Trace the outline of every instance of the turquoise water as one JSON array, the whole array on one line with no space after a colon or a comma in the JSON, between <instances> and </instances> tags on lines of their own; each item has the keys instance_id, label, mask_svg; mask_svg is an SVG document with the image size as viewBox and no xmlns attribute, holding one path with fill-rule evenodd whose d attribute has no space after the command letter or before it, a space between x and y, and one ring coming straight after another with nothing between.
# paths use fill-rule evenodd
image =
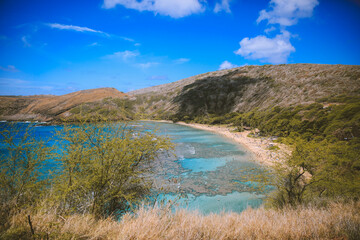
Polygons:
<instances>
[{"instance_id":1,"label":"turquoise water","mask_svg":"<svg viewBox=\"0 0 360 240\"><path fill-rule=\"evenodd\" d=\"M174 154L164 155L159 158L154 166L154 174L150 176L154 182L154 191L165 190L167 193L159 195L159 200L175 202L175 208L186 208L190 210L197 210L203 214L225 212L229 211L240 212L250 206L255 208L261 205L264 197L264 193L253 188L258 184L251 179L251 175L257 172L253 170L258 170L262 167L250 160L254 157L241 146L223 137L213 133L176 124L140 121L130 123L129 125L142 131L154 131L159 135L169 137L176 145ZM45 126L37 125L34 129L34 136L41 138L51 138L56 130L60 130L62 126ZM56 164L52 163L47 163L47 169L56 168ZM16 125L24 129L29 125L26 123L19 123ZM7 123L0 123L0 129L8 126ZM0 145L0 151L4 151Z\"/></svg>"},{"instance_id":2,"label":"turquoise water","mask_svg":"<svg viewBox=\"0 0 360 240\"><path fill-rule=\"evenodd\" d=\"M162 196L167 200L171 200L175 202L175 208L184 208L190 211L197 211L203 214L217 213L228 212L240 212L244 210L249 207L255 208L259 207L262 203L263 195L256 194L248 192L234 192L224 195L208 195L204 194L197 196L192 195L194 194L188 194L186 198L181 198L177 199L176 196L172 195Z\"/></svg>"},{"instance_id":3,"label":"turquoise water","mask_svg":"<svg viewBox=\"0 0 360 240\"><path fill-rule=\"evenodd\" d=\"M261 205L265 194L253 188L259 184L250 177L255 170L261 170L261 166L252 161L253 155L240 145L226 138L211 132L196 129L181 125L168 123L146 122L137 122L137 127L149 130L157 129L157 134L170 137L176 145L175 151L176 157L169 157L161 158L157 171L156 181L158 186L165 187L170 193L161 196L162 199L171 200L177 199L176 194L180 193L188 197L177 200L177 207L186 208L198 211L205 214L232 211L237 212L241 212L249 206L255 208Z\"/></svg>"}]
</instances>

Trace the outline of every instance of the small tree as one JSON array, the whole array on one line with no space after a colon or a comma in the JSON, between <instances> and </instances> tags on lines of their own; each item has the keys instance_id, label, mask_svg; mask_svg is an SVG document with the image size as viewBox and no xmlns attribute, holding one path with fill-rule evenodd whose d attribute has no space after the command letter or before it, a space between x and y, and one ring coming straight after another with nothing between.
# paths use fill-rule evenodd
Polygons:
<instances>
[{"instance_id":1,"label":"small tree","mask_svg":"<svg viewBox=\"0 0 360 240\"><path fill-rule=\"evenodd\" d=\"M282 208L286 206L291 206L293 207L299 204L302 204L304 200L304 195L307 188L312 182L306 178L306 171L298 166L280 165L280 164L275 167L275 172L273 172L273 178L271 182L276 186L276 191L272 192L269 199L271 205L277 208Z\"/></svg>"},{"instance_id":2,"label":"small tree","mask_svg":"<svg viewBox=\"0 0 360 240\"><path fill-rule=\"evenodd\" d=\"M275 168L274 174L275 184L278 190L273 193L272 200L273 205L280 207L288 205L294 206L301 203L314 201L314 199L323 197L330 198L343 198L358 199L360 195L360 144L357 138L352 141L331 142L326 140L319 142L312 141L308 142L297 138L296 145L291 156L283 165L278 164Z\"/></svg>"},{"instance_id":3,"label":"small tree","mask_svg":"<svg viewBox=\"0 0 360 240\"><path fill-rule=\"evenodd\" d=\"M61 150L59 153L58 158L60 165L60 173L54 186L53 193L53 198L58 204L60 210L70 213L74 212L81 213L90 213L98 217L112 215L119 215L130 208L132 204L143 197L150 192L151 186L151 182L148 174L151 170L152 163L156 157L170 149L171 145L168 139L157 136L153 133L145 132L137 132L125 125L105 122L94 124L80 124L76 126L66 126L59 132L58 136L61 140Z\"/></svg>"},{"instance_id":4,"label":"small tree","mask_svg":"<svg viewBox=\"0 0 360 240\"><path fill-rule=\"evenodd\" d=\"M2 130L0 138L2 154L0 160L0 218L0 224L4 225L12 214L18 212L27 207L32 206L39 200L41 194L48 184L48 179L44 176L46 173L43 168L44 163L51 155L51 147L47 146L46 142L40 139L35 139L33 132L32 126L28 127L23 127L14 124Z\"/></svg>"}]
</instances>

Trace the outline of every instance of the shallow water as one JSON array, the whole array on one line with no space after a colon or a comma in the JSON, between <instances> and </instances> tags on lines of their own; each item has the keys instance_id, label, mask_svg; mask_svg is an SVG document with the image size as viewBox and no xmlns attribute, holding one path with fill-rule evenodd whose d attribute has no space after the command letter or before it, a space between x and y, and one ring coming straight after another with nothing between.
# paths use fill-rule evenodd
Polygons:
<instances>
[{"instance_id":1,"label":"shallow water","mask_svg":"<svg viewBox=\"0 0 360 240\"><path fill-rule=\"evenodd\" d=\"M158 159L154 168L154 174L152 177L154 181L154 191L161 189L165 189L167 193L159 195L159 199L166 201L171 200L176 203L176 208L187 208L190 210L197 210L203 214L225 212L229 211L240 212L250 206L254 208L260 206L264 197L263 192L255 188L257 184L251 176L257 173L263 167L250 160L254 157L240 145L235 143L228 139L214 133L196 129L181 125L176 124L152 122L138 121L129 125L142 131L154 131L159 135L169 137L176 145L174 155L163 155ZM55 131L61 129L61 126L43 126L39 125L34 128L35 136L41 138L49 138L53 136ZM56 167L55 163L47 163L45 168L50 169ZM18 123L17 126L25 129L29 123ZM7 123L0 123L0 129L7 125ZM179 196L184 197L179 200Z\"/></svg>"},{"instance_id":2,"label":"shallow water","mask_svg":"<svg viewBox=\"0 0 360 240\"><path fill-rule=\"evenodd\" d=\"M176 193L186 194L187 198L178 200L178 207L187 208L191 210L197 210L205 214L231 211L240 212L250 206L254 208L260 206L265 195L255 187L258 183L254 182L251 175L258 174L258 170L262 170L261 166L252 161L253 155L240 145L226 138L211 132L200 130L177 124L150 122L138 122L139 127L147 130L157 129L157 134L169 136L176 145L175 153L176 157L162 157L157 172L160 173L156 177L157 185L168 189L169 193L165 195L161 195L161 199L172 200L176 199Z\"/></svg>"}]
</instances>

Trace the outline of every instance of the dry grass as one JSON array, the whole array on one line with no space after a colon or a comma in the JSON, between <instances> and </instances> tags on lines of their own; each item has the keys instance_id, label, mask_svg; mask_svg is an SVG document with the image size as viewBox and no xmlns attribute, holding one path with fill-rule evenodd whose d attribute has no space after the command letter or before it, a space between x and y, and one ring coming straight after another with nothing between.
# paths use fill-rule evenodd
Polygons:
<instances>
[{"instance_id":1,"label":"dry grass","mask_svg":"<svg viewBox=\"0 0 360 240\"><path fill-rule=\"evenodd\" d=\"M172 213L166 209L155 208L151 209L142 208L135 214L126 214L120 222L110 219L96 220L89 216L74 215L64 218L54 214L39 213L32 216L35 233L43 239L159 239L360 239L360 203L350 203L348 204L332 204L328 207L320 209L312 207L281 210L249 209L239 214L233 213L215 214L204 216L200 214L183 210ZM29 227L26 218L26 214L19 214L12 219L11 228L2 238L14 239L16 231L24 233L18 235L22 239L31 238Z\"/></svg>"},{"instance_id":2,"label":"dry grass","mask_svg":"<svg viewBox=\"0 0 360 240\"><path fill-rule=\"evenodd\" d=\"M257 107L262 111L275 106L285 107L302 104L310 104L323 97L336 96L343 94L350 96L353 95L359 95L360 85L360 66L342 65L300 64L284 64L280 65L248 66L206 73L194 76L171 83L151 87L137 90L128 93L129 95L140 99L145 97L150 98L153 96L160 97L169 94L165 101L154 101L149 104L144 102L137 105L145 108L145 112L156 116L159 109L163 110L172 114L191 115L191 111L187 112L180 111L178 108L182 102L187 106L201 111L199 112L217 113L221 115L213 106L215 105L228 107L230 112L236 111L245 112L250 111ZM175 101L177 97L181 102ZM193 100L188 100L193 96ZM247 79L252 81L243 81ZM231 84L226 80L230 80Z\"/></svg>"},{"instance_id":3,"label":"dry grass","mask_svg":"<svg viewBox=\"0 0 360 240\"><path fill-rule=\"evenodd\" d=\"M109 97L116 98L125 98L127 95L113 88L100 88L96 89L83 90L59 96L51 95L27 96L21 96L17 97L11 96L0 96L0 115L2 119L13 120L23 120L27 119L32 120L32 119L44 121L52 120L55 117L67 117L69 114L69 110L82 104L88 103L97 102Z\"/></svg>"}]
</instances>

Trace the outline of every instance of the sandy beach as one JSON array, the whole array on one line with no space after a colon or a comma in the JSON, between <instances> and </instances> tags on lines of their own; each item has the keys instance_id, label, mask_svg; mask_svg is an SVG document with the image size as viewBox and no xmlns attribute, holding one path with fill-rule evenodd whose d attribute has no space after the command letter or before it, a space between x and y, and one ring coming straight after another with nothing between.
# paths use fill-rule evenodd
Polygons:
<instances>
[{"instance_id":1,"label":"sandy beach","mask_svg":"<svg viewBox=\"0 0 360 240\"><path fill-rule=\"evenodd\" d=\"M284 144L275 143L268 138L252 138L247 136L251 131L235 132L233 128L227 126L209 125L192 123L178 122L178 124L195 128L216 133L226 137L240 144L248 149L254 156L254 161L267 166L272 166L276 162L281 162L286 156L289 152ZM269 146L276 145L281 149L275 151L273 150L269 150Z\"/></svg>"}]
</instances>

